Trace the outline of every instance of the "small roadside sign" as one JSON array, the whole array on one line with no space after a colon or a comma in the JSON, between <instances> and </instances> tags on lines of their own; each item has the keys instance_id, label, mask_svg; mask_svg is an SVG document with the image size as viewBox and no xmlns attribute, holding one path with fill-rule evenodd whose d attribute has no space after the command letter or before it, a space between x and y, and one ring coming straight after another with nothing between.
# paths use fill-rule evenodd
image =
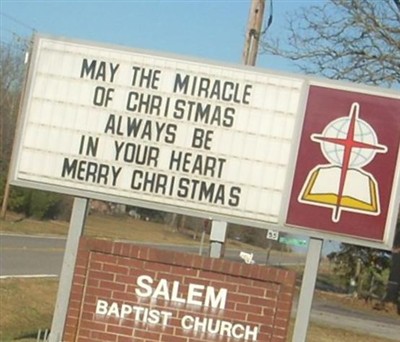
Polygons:
<instances>
[{"instance_id":1,"label":"small roadside sign","mask_svg":"<svg viewBox=\"0 0 400 342\"><path fill-rule=\"evenodd\" d=\"M307 245L307 240L303 239L294 238L283 236L282 235L279 239L279 242L288 245L303 247L306 247Z\"/></svg>"},{"instance_id":2,"label":"small roadside sign","mask_svg":"<svg viewBox=\"0 0 400 342\"><path fill-rule=\"evenodd\" d=\"M270 229L268 229L267 233L266 238L270 240L275 240L276 242L279 238L279 231L274 230Z\"/></svg>"}]
</instances>

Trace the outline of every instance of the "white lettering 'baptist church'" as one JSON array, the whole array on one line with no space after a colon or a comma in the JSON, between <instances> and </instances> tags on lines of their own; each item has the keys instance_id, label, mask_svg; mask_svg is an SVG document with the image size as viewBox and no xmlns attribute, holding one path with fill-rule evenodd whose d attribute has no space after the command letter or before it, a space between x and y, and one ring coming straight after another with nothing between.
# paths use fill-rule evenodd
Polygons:
<instances>
[{"instance_id":1,"label":"white lettering 'baptist church'","mask_svg":"<svg viewBox=\"0 0 400 342\"><path fill-rule=\"evenodd\" d=\"M223 337L232 337L236 340L257 341L259 330L259 326L252 326L214 318L202 317L198 316L184 315L180 321L181 328L187 332L193 331L194 335L201 334L206 334L210 340L216 340L216 335ZM135 324L140 323L145 324L166 326L170 323L173 313L169 311L161 310L128 304L126 303L109 302L98 298L96 305L96 314L97 318L104 316L125 320L133 317Z\"/></svg>"},{"instance_id":2,"label":"white lettering 'baptist church'","mask_svg":"<svg viewBox=\"0 0 400 342\"><path fill-rule=\"evenodd\" d=\"M171 287L169 286L170 282L166 279L160 279L153 289L153 285L155 282L153 278L147 275L140 275L137 280L137 287L135 290L136 295L142 298L163 299L167 301L171 301L176 303L200 306L211 307L215 309L224 309L226 304L227 296L227 289L222 288L217 292L214 287L190 283L188 287L187 295L185 297L181 291L181 284L177 281L173 281Z\"/></svg>"}]
</instances>

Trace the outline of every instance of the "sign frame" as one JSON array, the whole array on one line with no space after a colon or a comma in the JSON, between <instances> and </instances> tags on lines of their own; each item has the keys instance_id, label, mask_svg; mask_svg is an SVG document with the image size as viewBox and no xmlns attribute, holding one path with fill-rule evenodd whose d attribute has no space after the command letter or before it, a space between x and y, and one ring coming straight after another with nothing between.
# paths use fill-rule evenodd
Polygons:
<instances>
[{"instance_id":1,"label":"sign frame","mask_svg":"<svg viewBox=\"0 0 400 342\"><path fill-rule=\"evenodd\" d=\"M255 219L236 216L226 216L215 211L211 213L191 208L181 207L164 203L157 203L149 201L117 196L103 192L83 191L74 188L35 182L16 178L17 167L23 132L24 123L27 115L27 109L30 100L28 96L31 92L34 65L38 58L39 49L37 42L42 39L46 39L95 47L114 49L125 52L132 52L147 55L151 54L160 57L172 58L182 62L192 61L198 63L205 63L205 61L167 54L163 54L111 45L90 43L78 40L71 40L63 38L57 38L44 35L35 36L35 42L31 58L31 63L28 68L27 77L24 89L24 94L19 116L10 171L11 184L23 187L40 189L46 191L58 192L72 196L90 198L131 205L151 208L164 211L207 218L266 229L271 229L296 234L300 234L323 239L336 240L347 243L377 248L390 249L393 243L396 223L400 202L400 146L397 153L396 169L394 175L390 206L388 210L385 233L382 240L375 240L359 238L342 234L333 234L285 223L289 207L290 194L302 129L309 90L311 85L322 86L374 95L378 94L385 97L400 99L398 92L391 90L362 85L354 85L350 83L335 81L325 80L256 68L228 64L229 68L246 72L274 75L278 77L296 78L301 82L300 99L294 126L294 134L291 147L290 156L282 194L282 205L279 212L277 223L268 222ZM226 67L227 64L206 61L209 66Z\"/></svg>"},{"instance_id":2,"label":"sign frame","mask_svg":"<svg viewBox=\"0 0 400 342\"><path fill-rule=\"evenodd\" d=\"M117 47L106 44L100 44L71 39L60 38L60 39L44 35L37 35L30 60L30 65L28 69L27 78L17 129L13 155L11 163L10 173L11 184L29 188L38 188L45 191L50 191L62 193L73 196L91 198L106 201L144 207L148 207L158 210L173 212L224 221L229 217L228 221L237 223L252 222L252 225L263 227L270 224L267 222L258 220L247 219L243 220L240 216L232 218L215 210L210 213L200 209L198 210L192 208L180 207L166 203L158 203L147 200L140 200L133 198L116 196L107 192L82 190L76 189L72 187L60 186L56 184L50 184L17 178L18 165L19 161L17 155L21 149L21 141L24 136L24 128L32 89L33 77L33 70L36 65L40 48L38 47L40 40L47 40L74 44L96 48L102 48L110 50L116 49L125 53L130 52L146 56L151 55L162 58L173 59L177 61L198 63L215 68L223 68L242 73L252 73L257 75L274 77L304 84L303 80L295 79L288 74L281 74L272 72L260 71L250 67L210 62L205 63L205 61L192 58L185 58L169 54L165 54L155 53L143 50ZM299 87L303 88L303 84Z\"/></svg>"}]
</instances>

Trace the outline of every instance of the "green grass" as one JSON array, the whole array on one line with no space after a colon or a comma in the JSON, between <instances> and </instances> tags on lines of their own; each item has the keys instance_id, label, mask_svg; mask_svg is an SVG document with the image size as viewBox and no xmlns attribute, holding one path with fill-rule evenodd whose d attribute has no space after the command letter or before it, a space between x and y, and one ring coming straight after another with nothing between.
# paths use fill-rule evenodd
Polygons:
<instances>
[{"instance_id":1,"label":"green grass","mask_svg":"<svg viewBox=\"0 0 400 342\"><path fill-rule=\"evenodd\" d=\"M180 232L166 224L137 220L127 216L89 215L87 218L84 229L84 235L109 239L119 239L135 241L150 241L159 243L196 244L199 242L194 240L187 235ZM40 221L29 218L23 218L13 213L7 213L6 220L0 221L0 231L8 233L13 233L35 235L59 235L66 236L69 228L69 223L65 221Z\"/></svg>"},{"instance_id":2,"label":"green grass","mask_svg":"<svg viewBox=\"0 0 400 342\"><path fill-rule=\"evenodd\" d=\"M55 302L58 285L58 279L1 279L0 284L0 341L10 341L15 339L32 338L36 338L38 329L50 329Z\"/></svg>"}]
</instances>

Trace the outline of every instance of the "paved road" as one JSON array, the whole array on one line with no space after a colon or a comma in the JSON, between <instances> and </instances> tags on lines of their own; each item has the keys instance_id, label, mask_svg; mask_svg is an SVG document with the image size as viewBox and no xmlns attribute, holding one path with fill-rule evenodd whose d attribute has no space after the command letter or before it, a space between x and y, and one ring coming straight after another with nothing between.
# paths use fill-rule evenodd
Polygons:
<instances>
[{"instance_id":1,"label":"paved road","mask_svg":"<svg viewBox=\"0 0 400 342\"><path fill-rule=\"evenodd\" d=\"M400 316L392 317L374 314L374 312L363 312L342 306L334 302L314 299L310 319L313 323L317 323L331 327L336 327L376 337L376 342L380 342L380 338L385 338L400 342ZM293 319L296 315L297 303L294 303L292 315ZM356 342L362 342L360 341L353 341Z\"/></svg>"},{"instance_id":2,"label":"paved road","mask_svg":"<svg viewBox=\"0 0 400 342\"><path fill-rule=\"evenodd\" d=\"M0 234L0 277L15 276L57 276L60 274L66 240L65 238L32 236L12 235L6 235Z\"/></svg>"},{"instance_id":3,"label":"paved road","mask_svg":"<svg viewBox=\"0 0 400 342\"><path fill-rule=\"evenodd\" d=\"M60 274L65 245L66 241L65 238L11 235L0 234L0 278L12 276L57 276ZM335 303L318 300L314 300L311 315L311 321L369 334L377 337L378 342L380 337L385 337L396 341L400 341L400 317L394 318L375 315L372 313L365 313L345 308ZM270 264L283 264L300 263L304 262L304 258L296 256L289 257L278 254L271 255L270 260ZM240 260L237 250L229 250L225 253L227 258L236 260ZM189 253L199 253L199 247L179 247L180 250ZM257 263L265 263L265 255L255 255L255 259ZM176 250L177 246L167 245L163 245L162 248L171 249ZM295 302L293 314L294 316L297 305ZM203 254L207 254L207 250L203 250Z\"/></svg>"}]
</instances>

